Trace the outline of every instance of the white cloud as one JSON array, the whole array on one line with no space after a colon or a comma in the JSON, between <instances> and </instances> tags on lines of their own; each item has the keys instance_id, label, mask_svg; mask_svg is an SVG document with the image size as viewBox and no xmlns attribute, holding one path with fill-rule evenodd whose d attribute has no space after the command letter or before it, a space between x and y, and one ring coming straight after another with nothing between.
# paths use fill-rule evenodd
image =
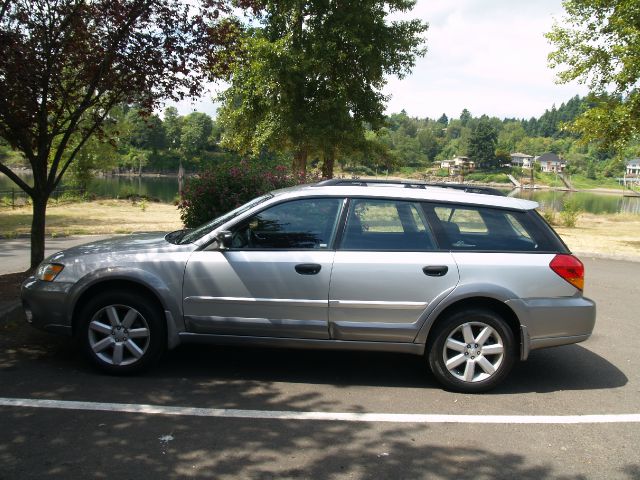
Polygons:
<instances>
[{"instance_id":1,"label":"white cloud","mask_svg":"<svg viewBox=\"0 0 640 480\"><path fill-rule=\"evenodd\" d=\"M452 117L458 117L463 108L467 108L475 115L486 114L501 117L522 117L539 116L554 103L559 104L578 94L586 94L586 88L576 85L555 85L553 72L547 66L547 55L552 49L542 34L550 30L554 17L560 18L563 12L560 0L526 1L482 0L419 0L414 10L406 17L418 17L430 23L427 35L428 54L423 58L418 60L412 74L402 80L391 78L384 93L392 95L386 111L396 112L404 108L411 116L438 118L443 112Z\"/></svg>"}]
</instances>

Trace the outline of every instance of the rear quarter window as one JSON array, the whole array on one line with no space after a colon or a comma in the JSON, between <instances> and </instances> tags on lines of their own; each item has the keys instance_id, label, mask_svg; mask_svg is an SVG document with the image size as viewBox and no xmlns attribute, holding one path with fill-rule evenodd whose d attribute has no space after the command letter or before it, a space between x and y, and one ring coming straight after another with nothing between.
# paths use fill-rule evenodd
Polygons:
<instances>
[{"instance_id":1,"label":"rear quarter window","mask_svg":"<svg viewBox=\"0 0 640 480\"><path fill-rule=\"evenodd\" d=\"M543 222L536 218L536 211L517 211L490 207L446 204L438 205L424 204L425 211L435 233L439 247L446 250L469 251L532 252L538 252L561 251L566 248L558 239L554 232Z\"/></svg>"}]
</instances>

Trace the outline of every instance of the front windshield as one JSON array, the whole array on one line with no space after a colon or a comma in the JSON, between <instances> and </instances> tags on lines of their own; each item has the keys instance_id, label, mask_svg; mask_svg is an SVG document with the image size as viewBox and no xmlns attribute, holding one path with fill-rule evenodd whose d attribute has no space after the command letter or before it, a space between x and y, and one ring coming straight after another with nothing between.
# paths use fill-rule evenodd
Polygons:
<instances>
[{"instance_id":1,"label":"front windshield","mask_svg":"<svg viewBox=\"0 0 640 480\"><path fill-rule=\"evenodd\" d=\"M198 240L216 228L228 221L240 215L255 206L274 196L271 194L266 194L251 201L221 216L190 231L180 239L179 244L183 244L192 243Z\"/></svg>"}]
</instances>

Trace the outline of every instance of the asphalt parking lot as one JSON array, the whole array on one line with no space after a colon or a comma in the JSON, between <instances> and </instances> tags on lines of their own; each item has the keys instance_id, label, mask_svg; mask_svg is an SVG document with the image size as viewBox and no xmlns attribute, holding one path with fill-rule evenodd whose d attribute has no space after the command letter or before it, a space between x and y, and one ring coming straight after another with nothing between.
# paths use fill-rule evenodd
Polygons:
<instances>
[{"instance_id":1,"label":"asphalt parking lot","mask_svg":"<svg viewBox=\"0 0 640 480\"><path fill-rule=\"evenodd\" d=\"M438 386L421 358L394 354L248 349L184 346L166 355L158 367L144 376L118 378L97 373L86 364L70 339L42 334L21 323L0 326L0 464L0 478L185 478L423 478L488 479L493 478L640 479L640 321L640 263L584 258L587 269L586 295L598 302L598 317L593 338L582 344L533 352L528 362L518 364L504 385L489 394L467 395L445 392ZM11 403L12 399L25 399L22 406Z\"/></svg>"}]
</instances>

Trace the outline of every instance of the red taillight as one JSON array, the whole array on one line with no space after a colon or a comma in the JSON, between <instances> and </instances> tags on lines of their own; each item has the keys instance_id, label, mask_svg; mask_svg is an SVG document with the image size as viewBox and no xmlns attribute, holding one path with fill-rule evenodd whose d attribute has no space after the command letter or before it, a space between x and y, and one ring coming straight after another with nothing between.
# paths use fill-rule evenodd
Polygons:
<instances>
[{"instance_id":1,"label":"red taillight","mask_svg":"<svg viewBox=\"0 0 640 480\"><path fill-rule=\"evenodd\" d=\"M552 270L566 281L568 282L580 290L583 290L584 286L584 266L581 261L572 255L564 254L560 254L555 256L549 265Z\"/></svg>"}]
</instances>

